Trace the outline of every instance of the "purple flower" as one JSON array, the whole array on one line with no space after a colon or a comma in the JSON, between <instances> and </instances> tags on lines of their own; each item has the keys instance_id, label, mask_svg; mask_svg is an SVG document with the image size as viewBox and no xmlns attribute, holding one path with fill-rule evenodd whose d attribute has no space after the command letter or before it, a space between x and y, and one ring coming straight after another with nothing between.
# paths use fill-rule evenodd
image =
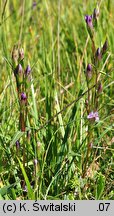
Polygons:
<instances>
[{"instance_id":1,"label":"purple flower","mask_svg":"<svg viewBox=\"0 0 114 216\"><path fill-rule=\"evenodd\" d=\"M21 64L19 64L18 67L18 73L21 74L22 74L23 69L22 68Z\"/></svg>"},{"instance_id":2,"label":"purple flower","mask_svg":"<svg viewBox=\"0 0 114 216\"><path fill-rule=\"evenodd\" d=\"M91 64L88 64L87 66L87 70L90 71L92 70L92 68Z\"/></svg>"},{"instance_id":3,"label":"purple flower","mask_svg":"<svg viewBox=\"0 0 114 216\"><path fill-rule=\"evenodd\" d=\"M19 149L20 147L20 143L17 139L16 144L16 149Z\"/></svg>"},{"instance_id":4,"label":"purple flower","mask_svg":"<svg viewBox=\"0 0 114 216\"><path fill-rule=\"evenodd\" d=\"M26 101L27 97L25 93L21 93L21 99L22 101Z\"/></svg>"},{"instance_id":5,"label":"purple flower","mask_svg":"<svg viewBox=\"0 0 114 216\"><path fill-rule=\"evenodd\" d=\"M30 74L31 72L31 70L30 65L28 65L25 71L25 74L26 76Z\"/></svg>"},{"instance_id":6,"label":"purple flower","mask_svg":"<svg viewBox=\"0 0 114 216\"><path fill-rule=\"evenodd\" d=\"M92 78L92 68L91 64L89 64L87 65L86 74L87 78L90 79Z\"/></svg>"},{"instance_id":7,"label":"purple flower","mask_svg":"<svg viewBox=\"0 0 114 216\"><path fill-rule=\"evenodd\" d=\"M38 4L34 1L32 5L32 6L34 9L37 5Z\"/></svg>"},{"instance_id":8,"label":"purple flower","mask_svg":"<svg viewBox=\"0 0 114 216\"><path fill-rule=\"evenodd\" d=\"M101 60L102 56L100 48L98 48L96 52L96 56L99 61Z\"/></svg>"},{"instance_id":9,"label":"purple flower","mask_svg":"<svg viewBox=\"0 0 114 216\"><path fill-rule=\"evenodd\" d=\"M18 75L22 75L23 71L23 69L21 65L22 64L18 64L18 65L15 70L14 72L15 76Z\"/></svg>"},{"instance_id":10,"label":"purple flower","mask_svg":"<svg viewBox=\"0 0 114 216\"><path fill-rule=\"evenodd\" d=\"M86 23L89 28L93 28L92 17L93 16L87 15L86 14L85 19Z\"/></svg>"},{"instance_id":11,"label":"purple flower","mask_svg":"<svg viewBox=\"0 0 114 216\"><path fill-rule=\"evenodd\" d=\"M96 52L96 55L99 56L100 54L100 48L98 48Z\"/></svg>"},{"instance_id":12,"label":"purple flower","mask_svg":"<svg viewBox=\"0 0 114 216\"><path fill-rule=\"evenodd\" d=\"M88 116L87 115L87 119L97 122L99 121L99 116L97 111L93 112L94 111L90 112Z\"/></svg>"},{"instance_id":13,"label":"purple flower","mask_svg":"<svg viewBox=\"0 0 114 216\"><path fill-rule=\"evenodd\" d=\"M34 159L34 166L37 166L38 161L36 160L38 159Z\"/></svg>"}]
</instances>

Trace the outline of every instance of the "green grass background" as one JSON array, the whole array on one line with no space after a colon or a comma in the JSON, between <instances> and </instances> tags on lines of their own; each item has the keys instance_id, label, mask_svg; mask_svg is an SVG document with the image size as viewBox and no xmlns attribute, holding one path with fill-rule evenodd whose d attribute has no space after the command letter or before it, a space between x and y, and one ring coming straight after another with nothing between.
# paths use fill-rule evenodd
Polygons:
<instances>
[{"instance_id":1,"label":"green grass background","mask_svg":"<svg viewBox=\"0 0 114 216\"><path fill-rule=\"evenodd\" d=\"M114 0L108 0L96 1L88 0L42 0L36 1L37 5L33 7L33 0L14 1L16 0L5 1L1 0L0 3L0 199L104 199L114 199L114 68L114 58L113 54L114 48ZM106 66L104 61L102 65L103 70L101 76L103 87L103 91L100 97L99 108L99 114L100 120L98 124L93 126L92 130L94 134L94 138L92 151L87 163L87 172L85 178L82 178L84 163L86 159L87 143L87 115L85 105L86 94L78 101L64 109L69 104L87 90L87 86L84 73L87 63L91 61L91 42L87 32L84 17L87 14L92 14L93 10L96 6L97 2L100 3L100 12L98 24L98 30L96 33L96 46L101 48L107 36L109 43L109 47L107 55L108 58ZM18 156L15 146L16 139L20 139L21 145L24 134L19 131L19 107L14 74L11 68L12 61L11 56L12 49L15 44L25 49L24 65L30 64L32 69L32 82L29 93L29 117L27 123L27 128L31 133L30 142L26 144L27 163L24 170L21 162L22 156L22 145ZM28 189L28 193L24 193L21 187L21 181L24 177ZM38 158L37 176L34 178L34 167L33 162L34 158ZM46 122L62 109L65 110L54 118L46 125Z\"/></svg>"}]
</instances>

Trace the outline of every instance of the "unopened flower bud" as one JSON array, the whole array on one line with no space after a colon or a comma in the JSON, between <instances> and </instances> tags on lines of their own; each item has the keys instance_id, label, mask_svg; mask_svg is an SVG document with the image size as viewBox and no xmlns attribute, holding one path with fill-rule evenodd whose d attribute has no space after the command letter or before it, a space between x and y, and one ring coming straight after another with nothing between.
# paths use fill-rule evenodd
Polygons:
<instances>
[{"instance_id":1,"label":"unopened flower bud","mask_svg":"<svg viewBox=\"0 0 114 216\"><path fill-rule=\"evenodd\" d=\"M98 48L96 52L96 56L99 57L100 55L100 48Z\"/></svg>"},{"instance_id":2,"label":"unopened flower bud","mask_svg":"<svg viewBox=\"0 0 114 216\"><path fill-rule=\"evenodd\" d=\"M93 14L93 19L97 19L99 15L99 9L98 8L96 9L95 7Z\"/></svg>"},{"instance_id":3,"label":"unopened flower bud","mask_svg":"<svg viewBox=\"0 0 114 216\"><path fill-rule=\"evenodd\" d=\"M20 147L20 143L18 139L16 142L16 148L18 151Z\"/></svg>"},{"instance_id":4,"label":"unopened flower bud","mask_svg":"<svg viewBox=\"0 0 114 216\"><path fill-rule=\"evenodd\" d=\"M15 76L18 75L22 75L23 74L23 70L21 64L18 64L18 65L15 70L14 72Z\"/></svg>"},{"instance_id":5,"label":"unopened flower bud","mask_svg":"<svg viewBox=\"0 0 114 216\"><path fill-rule=\"evenodd\" d=\"M15 64L16 65L18 61L19 56L18 55L18 48L17 50L16 46L14 46L12 52L12 59Z\"/></svg>"},{"instance_id":6,"label":"unopened flower bud","mask_svg":"<svg viewBox=\"0 0 114 216\"><path fill-rule=\"evenodd\" d=\"M34 166L37 166L38 162L37 159L34 159Z\"/></svg>"},{"instance_id":7,"label":"unopened flower bud","mask_svg":"<svg viewBox=\"0 0 114 216\"><path fill-rule=\"evenodd\" d=\"M20 61L24 59L24 51L22 47L19 51L19 57Z\"/></svg>"},{"instance_id":8,"label":"unopened flower bud","mask_svg":"<svg viewBox=\"0 0 114 216\"><path fill-rule=\"evenodd\" d=\"M102 54L105 54L108 48L108 41L107 38L102 48Z\"/></svg>"},{"instance_id":9,"label":"unopened flower bud","mask_svg":"<svg viewBox=\"0 0 114 216\"><path fill-rule=\"evenodd\" d=\"M92 68L91 64L88 64L87 67L86 71L86 75L87 79L91 79L92 77Z\"/></svg>"},{"instance_id":10,"label":"unopened flower bud","mask_svg":"<svg viewBox=\"0 0 114 216\"><path fill-rule=\"evenodd\" d=\"M28 76L31 72L31 70L30 65L28 65L25 71L25 75Z\"/></svg>"},{"instance_id":11,"label":"unopened flower bud","mask_svg":"<svg viewBox=\"0 0 114 216\"><path fill-rule=\"evenodd\" d=\"M90 71L92 70L92 68L91 64L88 64L87 66L87 70Z\"/></svg>"},{"instance_id":12,"label":"unopened flower bud","mask_svg":"<svg viewBox=\"0 0 114 216\"><path fill-rule=\"evenodd\" d=\"M92 17L93 16L87 15L85 17L85 22L86 20L87 27L92 28L93 28Z\"/></svg>"},{"instance_id":13,"label":"unopened flower bud","mask_svg":"<svg viewBox=\"0 0 114 216\"><path fill-rule=\"evenodd\" d=\"M21 101L26 101L27 99L27 97L25 93L21 93Z\"/></svg>"},{"instance_id":14,"label":"unopened flower bud","mask_svg":"<svg viewBox=\"0 0 114 216\"><path fill-rule=\"evenodd\" d=\"M86 98L85 103L85 105L88 106L89 104L88 100Z\"/></svg>"},{"instance_id":15,"label":"unopened flower bud","mask_svg":"<svg viewBox=\"0 0 114 216\"><path fill-rule=\"evenodd\" d=\"M90 16L91 15L86 15L85 18L86 23L88 32L90 36L90 37L92 40L93 41L94 34L93 21L93 16L92 15Z\"/></svg>"},{"instance_id":16,"label":"unopened flower bud","mask_svg":"<svg viewBox=\"0 0 114 216\"><path fill-rule=\"evenodd\" d=\"M101 60L102 56L100 48L98 48L96 52L96 58L99 62Z\"/></svg>"},{"instance_id":17,"label":"unopened flower bud","mask_svg":"<svg viewBox=\"0 0 114 216\"><path fill-rule=\"evenodd\" d=\"M32 5L33 9L34 8L37 6L37 2L35 0Z\"/></svg>"}]
</instances>

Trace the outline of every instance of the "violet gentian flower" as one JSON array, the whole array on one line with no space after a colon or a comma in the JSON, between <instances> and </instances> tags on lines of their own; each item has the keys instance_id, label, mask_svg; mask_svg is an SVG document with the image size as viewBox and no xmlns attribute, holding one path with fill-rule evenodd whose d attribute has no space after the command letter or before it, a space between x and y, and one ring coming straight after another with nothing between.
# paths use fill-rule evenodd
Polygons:
<instances>
[{"instance_id":1,"label":"violet gentian flower","mask_svg":"<svg viewBox=\"0 0 114 216\"><path fill-rule=\"evenodd\" d=\"M22 75L23 71L21 64L18 64L18 65L15 70L14 73L15 77L17 75L20 75L18 76Z\"/></svg>"},{"instance_id":2,"label":"violet gentian flower","mask_svg":"<svg viewBox=\"0 0 114 216\"><path fill-rule=\"evenodd\" d=\"M86 71L86 75L88 79L91 79L92 75L92 68L91 64L88 64L87 67Z\"/></svg>"},{"instance_id":3,"label":"violet gentian flower","mask_svg":"<svg viewBox=\"0 0 114 216\"><path fill-rule=\"evenodd\" d=\"M90 112L88 116L87 115L87 119L91 120L92 121L98 122L99 120L99 116L97 111L93 112L94 111Z\"/></svg>"},{"instance_id":4,"label":"violet gentian flower","mask_svg":"<svg viewBox=\"0 0 114 216\"><path fill-rule=\"evenodd\" d=\"M31 70L30 65L28 65L25 71L25 74L26 76L30 74L31 72Z\"/></svg>"},{"instance_id":5,"label":"violet gentian flower","mask_svg":"<svg viewBox=\"0 0 114 216\"><path fill-rule=\"evenodd\" d=\"M34 1L32 5L32 6L34 9L37 5L36 1Z\"/></svg>"},{"instance_id":6,"label":"violet gentian flower","mask_svg":"<svg viewBox=\"0 0 114 216\"><path fill-rule=\"evenodd\" d=\"M99 56L100 54L100 48L98 48L96 52L96 55Z\"/></svg>"},{"instance_id":7,"label":"violet gentian flower","mask_svg":"<svg viewBox=\"0 0 114 216\"><path fill-rule=\"evenodd\" d=\"M87 66L87 70L90 71L92 70L92 68L91 64L88 64Z\"/></svg>"},{"instance_id":8,"label":"violet gentian flower","mask_svg":"<svg viewBox=\"0 0 114 216\"><path fill-rule=\"evenodd\" d=\"M18 64L14 71L14 74L16 78L17 88L19 91L19 87L23 81L23 69L21 65L22 64Z\"/></svg>"},{"instance_id":9,"label":"violet gentian flower","mask_svg":"<svg viewBox=\"0 0 114 216\"><path fill-rule=\"evenodd\" d=\"M22 101L26 101L27 97L25 93L21 93L21 99Z\"/></svg>"},{"instance_id":10,"label":"violet gentian flower","mask_svg":"<svg viewBox=\"0 0 114 216\"><path fill-rule=\"evenodd\" d=\"M86 20L87 27L92 28L93 28L92 17L93 16L87 15L85 17L85 22Z\"/></svg>"},{"instance_id":11,"label":"violet gentian flower","mask_svg":"<svg viewBox=\"0 0 114 216\"><path fill-rule=\"evenodd\" d=\"M98 48L96 52L96 58L100 61L102 57L102 54L100 48Z\"/></svg>"},{"instance_id":12,"label":"violet gentian flower","mask_svg":"<svg viewBox=\"0 0 114 216\"><path fill-rule=\"evenodd\" d=\"M21 74L23 70L21 64L19 64L18 67L18 73L20 73Z\"/></svg>"},{"instance_id":13,"label":"violet gentian flower","mask_svg":"<svg viewBox=\"0 0 114 216\"><path fill-rule=\"evenodd\" d=\"M20 147L20 143L18 139L16 142L16 149L18 150Z\"/></svg>"}]
</instances>

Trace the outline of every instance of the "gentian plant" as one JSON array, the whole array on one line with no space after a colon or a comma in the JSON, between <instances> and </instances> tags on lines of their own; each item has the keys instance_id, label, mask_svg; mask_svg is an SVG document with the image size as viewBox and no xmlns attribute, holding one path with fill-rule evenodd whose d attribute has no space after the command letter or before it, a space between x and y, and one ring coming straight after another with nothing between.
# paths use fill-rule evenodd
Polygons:
<instances>
[{"instance_id":1,"label":"gentian plant","mask_svg":"<svg viewBox=\"0 0 114 216\"><path fill-rule=\"evenodd\" d=\"M108 42L107 38L106 40L102 47L100 47L96 48L96 34L98 27L98 21L99 13L99 9L97 8L96 10L95 8L92 15L87 15L85 16L85 20L87 28L88 33L90 37L92 46L92 53L91 62L88 63L86 67L85 72L86 79L88 91L88 96L86 99L85 103L87 114L88 129L87 142L87 150L85 159L83 167L83 177L85 177L87 171L87 167L88 159L90 155L92 150L91 145L95 140L94 131L94 125L98 123L100 119L99 110L99 100L100 92L101 94L103 89L102 82L100 79L100 76L101 64L103 60L103 56L106 52L108 48ZM93 84L93 86L96 86L93 89L89 90Z\"/></svg>"},{"instance_id":2,"label":"gentian plant","mask_svg":"<svg viewBox=\"0 0 114 216\"><path fill-rule=\"evenodd\" d=\"M21 47L21 49L16 49L15 45L12 52L13 70L16 81L16 85L17 89L20 113L19 116L19 131L24 132L25 134L25 136L23 136L23 166L25 166L26 157L25 148L25 144L27 139L26 128L27 124L28 110L28 96L31 79L31 70L30 65L26 65L28 66L24 69L24 51ZM16 143L16 147L20 148L19 147L19 145L17 145L19 142L19 140L17 140Z\"/></svg>"}]
</instances>

